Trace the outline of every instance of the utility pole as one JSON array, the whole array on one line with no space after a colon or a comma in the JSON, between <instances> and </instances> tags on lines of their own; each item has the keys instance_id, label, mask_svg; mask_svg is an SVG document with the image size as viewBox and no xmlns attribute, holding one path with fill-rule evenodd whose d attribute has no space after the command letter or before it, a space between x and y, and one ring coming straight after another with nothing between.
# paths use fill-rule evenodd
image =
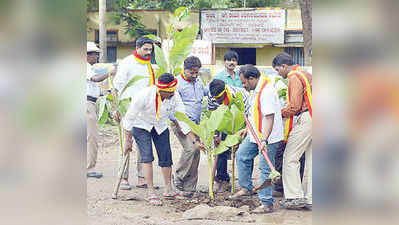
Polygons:
<instances>
[{"instance_id":1,"label":"utility pole","mask_svg":"<svg viewBox=\"0 0 399 225\"><path fill-rule=\"evenodd\" d=\"M100 51L100 55L99 59L100 63L106 63L107 61L107 46L106 23L106 0L99 0L99 33Z\"/></svg>"},{"instance_id":2,"label":"utility pole","mask_svg":"<svg viewBox=\"0 0 399 225\"><path fill-rule=\"evenodd\" d=\"M246 8L246 0L244 0L244 8Z\"/></svg>"}]
</instances>

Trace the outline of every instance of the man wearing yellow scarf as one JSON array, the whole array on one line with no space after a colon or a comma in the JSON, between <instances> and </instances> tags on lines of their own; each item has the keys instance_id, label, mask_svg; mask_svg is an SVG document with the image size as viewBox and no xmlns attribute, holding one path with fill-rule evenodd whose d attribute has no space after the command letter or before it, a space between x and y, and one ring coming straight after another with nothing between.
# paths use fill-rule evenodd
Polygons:
<instances>
[{"instance_id":1,"label":"man wearing yellow scarf","mask_svg":"<svg viewBox=\"0 0 399 225\"><path fill-rule=\"evenodd\" d=\"M286 198L278 203L283 207L293 209L306 207L311 209L312 205L312 85L312 74L300 69L298 65L294 65L291 55L283 53L276 56L272 63L273 68L284 78L288 78L287 106L281 110L282 116L287 119L285 129L285 137L286 147L284 151L282 177L284 189L284 196ZM305 155L305 167L302 182L300 176L300 165L299 160L304 153ZM293 122L294 116L297 116L296 123Z\"/></svg>"},{"instance_id":2,"label":"man wearing yellow scarf","mask_svg":"<svg viewBox=\"0 0 399 225\"><path fill-rule=\"evenodd\" d=\"M142 156L140 162L143 166L144 178L147 185L148 196L148 201L154 205L161 205L162 203L156 194L153 184L153 170L152 163L154 159L152 147L152 142L154 143L158 157L158 164L162 169L165 185L163 197L174 198L179 197L172 188L171 182L172 162L172 154L170 144L168 124L169 116L177 111L185 113L185 107L178 92L175 92L178 82L172 74L166 73L160 76L156 82L156 85L145 88L139 93L133 97L131 104L122 121L122 125L125 133L125 155L132 150L132 135ZM194 142L194 136L187 124L177 121L183 134L190 136Z\"/></svg>"},{"instance_id":3,"label":"man wearing yellow scarf","mask_svg":"<svg viewBox=\"0 0 399 225\"><path fill-rule=\"evenodd\" d=\"M126 57L118 63L117 71L113 84L119 94L130 80L137 76L142 76L149 77L141 80L138 80L135 84L128 88L119 99L132 98L144 88L155 84L155 75L153 70L151 66L151 56L153 49L153 41L146 37L141 37L136 40L136 48L134 52ZM123 175L123 179L120 188L122 190L130 190L131 187L128 181L129 173L129 162L128 160L127 168ZM146 187L144 180L144 176L142 172L142 168L140 163L137 163L137 169L138 183L135 187ZM120 163L120 167L123 160L123 153L121 151ZM140 159L140 154L141 153L137 152L137 158ZM117 121L121 115L116 115ZM119 114L116 111L115 114Z\"/></svg>"},{"instance_id":4,"label":"man wearing yellow scarf","mask_svg":"<svg viewBox=\"0 0 399 225\"><path fill-rule=\"evenodd\" d=\"M230 197L233 199L246 195L251 195L253 189L252 178L252 174L254 162L254 158L259 154L259 169L261 173L261 184L268 178L271 172L271 168L267 164L266 160L260 150L266 147L268 156L274 166L274 161L275 153L283 147L283 126L281 114L281 108L278 97L277 92L266 76L262 75L258 69L252 65L247 65L240 69L240 78L245 89L251 92L248 102L250 106L248 113L248 119L255 131L261 143L260 148L257 144L255 138L250 132L240 145L236 155L236 159L238 171L239 183L242 189ZM259 199L263 204L253 212L262 213L269 213L273 212L273 186L263 189L258 192ZM241 135L245 137L248 132L244 130Z\"/></svg>"}]
</instances>

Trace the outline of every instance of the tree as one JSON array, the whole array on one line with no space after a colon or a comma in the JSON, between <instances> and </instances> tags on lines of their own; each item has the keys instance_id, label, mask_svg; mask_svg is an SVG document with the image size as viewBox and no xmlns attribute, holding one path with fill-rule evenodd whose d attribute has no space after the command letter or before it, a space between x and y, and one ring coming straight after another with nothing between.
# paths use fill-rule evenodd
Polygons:
<instances>
[{"instance_id":1,"label":"tree","mask_svg":"<svg viewBox=\"0 0 399 225\"><path fill-rule=\"evenodd\" d=\"M304 44L304 48L305 66L311 66L312 62L312 0L299 0L299 4L301 9L301 13L303 30Z\"/></svg>"},{"instance_id":2,"label":"tree","mask_svg":"<svg viewBox=\"0 0 399 225\"><path fill-rule=\"evenodd\" d=\"M136 1L134 0L118 0L114 5L115 12L111 15L111 20L116 24L120 24L122 21L126 23L125 27L124 25L125 33L126 34L127 34L131 37L139 37L150 33L146 27L140 21L140 16L139 16L129 9L133 9L135 5Z\"/></svg>"}]
</instances>

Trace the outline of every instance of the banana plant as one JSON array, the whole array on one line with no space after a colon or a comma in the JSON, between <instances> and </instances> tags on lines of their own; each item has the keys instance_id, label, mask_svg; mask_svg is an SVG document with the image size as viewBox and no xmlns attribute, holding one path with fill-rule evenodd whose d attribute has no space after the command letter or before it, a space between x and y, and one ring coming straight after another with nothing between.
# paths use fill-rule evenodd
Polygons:
<instances>
[{"instance_id":1,"label":"banana plant","mask_svg":"<svg viewBox=\"0 0 399 225\"><path fill-rule=\"evenodd\" d=\"M211 112L209 117L205 116L203 118L199 125L190 120L186 115L180 112L176 112L176 118L179 120L184 122L190 126L192 132L199 136L202 142L205 146L208 159L209 179L209 195L212 201L214 201L213 184L214 183L212 170L215 156L224 152L241 142L241 138L238 134L241 129L245 127L244 111L245 111L242 95L239 92L236 97L229 106L221 105L216 110ZM217 148L214 147L213 138L216 130L229 134L225 140L219 143ZM233 174L233 184L234 182L234 172Z\"/></svg>"},{"instance_id":2,"label":"banana plant","mask_svg":"<svg viewBox=\"0 0 399 225\"><path fill-rule=\"evenodd\" d=\"M129 87L133 85L139 80L145 78L145 76L135 76L128 82L119 95L114 92L109 93L106 95L99 97L97 101L98 107L98 126L104 126L109 123L112 126L117 126L118 130L120 149L121 153L123 153L122 134L120 123L109 116L114 111L118 111L122 118L125 114L130 104L131 98L125 99L121 99L119 98ZM114 88L111 76L109 76L108 81L109 87L113 90Z\"/></svg>"},{"instance_id":3,"label":"banana plant","mask_svg":"<svg viewBox=\"0 0 399 225\"><path fill-rule=\"evenodd\" d=\"M182 71L181 66L185 58L187 58L191 52L194 41L198 33L198 29L199 29L197 24L192 24L183 28L180 27L183 21L187 20L190 16L190 10L185 7L180 7L174 11L174 16L172 20L172 23L168 26L166 34L166 40L162 42L162 39L156 36L151 34L145 36L157 42L163 43L166 43L166 46L161 46L165 51L162 50L158 45L154 45L155 57L157 64L160 67L156 73L156 77L166 72L176 75L180 74Z\"/></svg>"}]
</instances>

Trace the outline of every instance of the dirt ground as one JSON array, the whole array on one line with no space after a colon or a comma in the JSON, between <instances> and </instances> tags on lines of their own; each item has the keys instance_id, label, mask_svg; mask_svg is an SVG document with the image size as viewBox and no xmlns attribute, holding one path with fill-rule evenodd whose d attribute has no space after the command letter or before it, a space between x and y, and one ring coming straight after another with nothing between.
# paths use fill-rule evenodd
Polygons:
<instances>
[{"instance_id":1,"label":"dirt ground","mask_svg":"<svg viewBox=\"0 0 399 225\"><path fill-rule=\"evenodd\" d=\"M99 150L96 170L103 173L104 177L100 179L91 178L87 180L88 225L167 225L171 224L184 225L231 225L246 224L250 225L259 224L275 225L280 224L285 224L289 225L294 224L312 224L312 212L303 210L291 210L281 209L275 202L275 212L267 215L252 214L243 220L227 219L220 220L216 218L206 219L185 219L182 214L187 210L191 209L200 204L206 204L212 207L217 206L227 206L239 208L247 205L250 210L260 205L257 196L239 201L230 201L225 198L231 193L226 193L216 194L216 202L210 203L207 193L197 192L192 199L184 200L163 200L163 206L152 206L145 201L146 190L134 187L137 181L135 165L136 165L136 155L134 151L130 159L130 183L133 187L131 191L119 191L118 200L113 200L111 197L114 185L117 179L118 157L119 152L117 132L114 128L106 127L100 129L101 142L99 144ZM206 189L208 181L208 169L206 157L202 154L199 169L199 189ZM160 168L157 165L157 158L155 155L154 168L154 185L159 186L158 194L161 195L164 187ZM171 142L172 146L173 162L177 164L182 148L172 131L171 134ZM254 183L257 184L257 179L259 175L257 168L254 172ZM231 171L231 160L228 166ZM277 201L282 198L276 198ZM238 187L237 180L236 187Z\"/></svg>"}]
</instances>

